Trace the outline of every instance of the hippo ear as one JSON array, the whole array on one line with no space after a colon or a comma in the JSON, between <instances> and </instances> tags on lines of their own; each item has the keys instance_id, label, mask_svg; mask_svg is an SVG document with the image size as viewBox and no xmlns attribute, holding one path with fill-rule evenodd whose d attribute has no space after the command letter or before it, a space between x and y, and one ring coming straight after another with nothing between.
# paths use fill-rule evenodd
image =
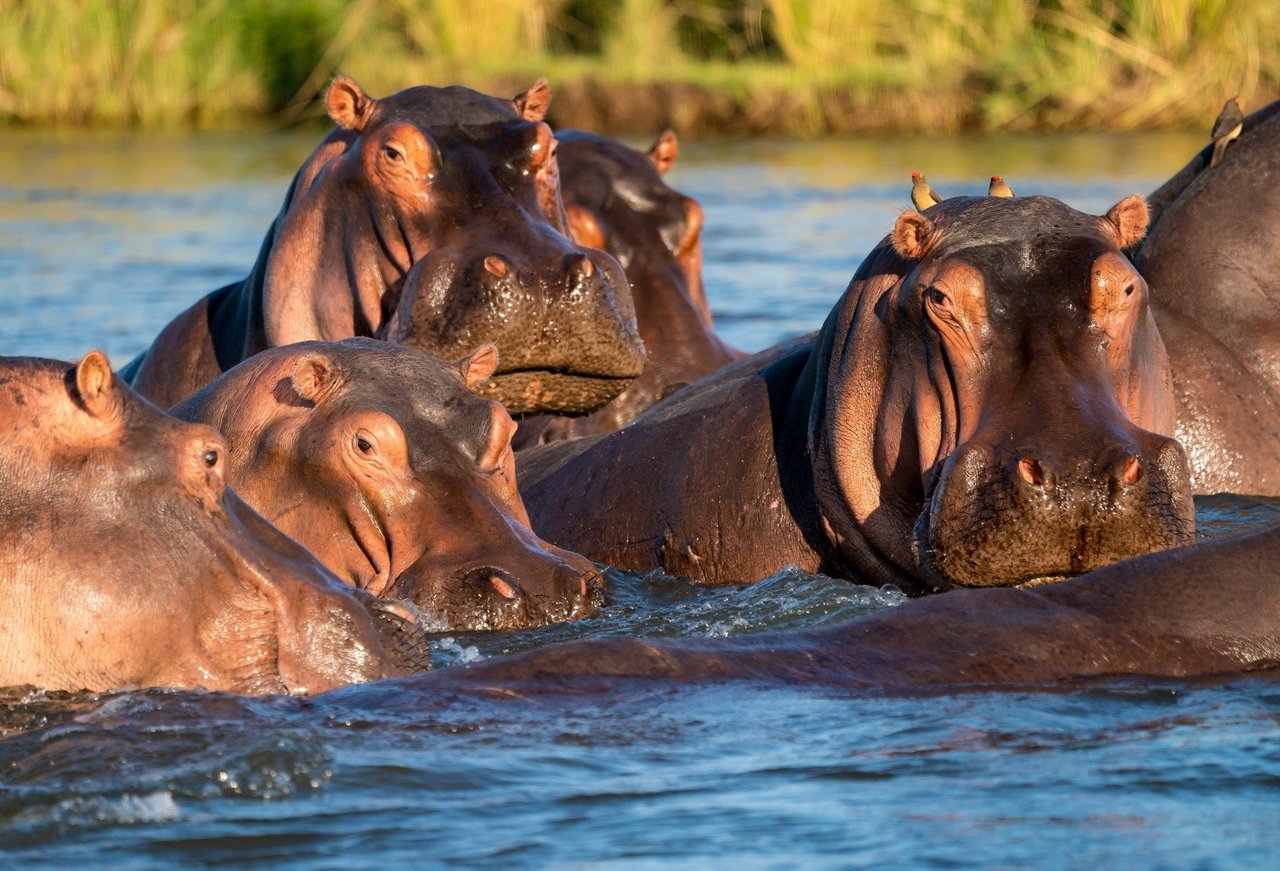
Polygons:
<instances>
[{"instance_id":1,"label":"hippo ear","mask_svg":"<svg viewBox=\"0 0 1280 871\"><path fill-rule=\"evenodd\" d=\"M290 379L294 392L304 400L314 404L337 384L338 377L327 359L318 355L310 354L305 356L296 364Z\"/></svg>"},{"instance_id":2,"label":"hippo ear","mask_svg":"<svg viewBox=\"0 0 1280 871\"><path fill-rule=\"evenodd\" d=\"M546 78L539 78L528 90L515 96L512 101L516 110L525 121L538 122L543 120L549 108L551 100L551 92Z\"/></svg>"},{"instance_id":3,"label":"hippo ear","mask_svg":"<svg viewBox=\"0 0 1280 871\"><path fill-rule=\"evenodd\" d=\"M499 362L498 350L494 344L486 344L479 347L467 356L456 362L457 367L462 375L468 389L474 389L481 383L490 379L496 370Z\"/></svg>"},{"instance_id":4,"label":"hippo ear","mask_svg":"<svg viewBox=\"0 0 1280 871\"><path fill-rule=\"evenodd\" d=\"M913 210L909 210L899 215L892 234L892 243L896 251L904 258L910 260L921 260L931 247L936 238L937 226L922 214Z\"/></svg>"},{"instance_id":5,"label":"hippo ear","mask_svg":"<svg viewBox=\"0 0 1280 871\"><path fill-rule=\"evenodd\" d=\"M1125 249L1135 244L1145 236L1149 223L1149 211L1145 200L1139 193L1124 198L1111 208L1103 219L1103 227L1115 237L1118 248Z\"/></svg>"},{"instance_id":6,"label":"hippo ear","mask_svg":"<svg viewBox=\"0 0 1280 871\"><path fill-rule=\"evenodd\" d=\"M367 122L376 101L366 95L354 80L345 76L339 76L331 84L326 95L326 104L329 116L337 124L344 129L360 132Z\"/></svg>"},{"instance_id":7,"label":"hippo ear","mask_svg":"<svg viewBox=\"0 0 1280 871\"><path fill-rule=\"evenodd\" d=\"M660 174L664 174L676 162L679 151L678 140L675 133L669 129L663 132L655 141L646 154Z\"/></svg>"},{"instance_id":8,"label":"hippo ear","mask_svg":"<svg viewBox=\"0 0 1280 871\"><path fill-rule=\"evenodd\" d=\"M585 208L570 204L566 209L568 223L572 238L580 245L603 250L606 244L603 232L595 215Z\"/></svg>"},{"instance_id":9,"label":"hippo ear","mask_svg":"<svg viewBox=\"0 0 1280 871\"><path fill-rule=\"evenodd\" d=\"M114 385L112 371L105 355L100 350L92 350L77 365L75 372L76 389L82 406L94 417L103 418L117 408L119 400Z\"/></svg>"}]
</instances>

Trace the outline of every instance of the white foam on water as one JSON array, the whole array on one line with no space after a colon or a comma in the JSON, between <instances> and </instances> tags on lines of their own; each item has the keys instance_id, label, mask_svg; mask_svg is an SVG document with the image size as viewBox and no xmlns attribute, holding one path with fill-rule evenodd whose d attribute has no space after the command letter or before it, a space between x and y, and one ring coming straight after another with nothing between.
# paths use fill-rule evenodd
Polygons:
<instances>
[{"instance_id":1,"label":"white foam on water","mask_svg":"<svg viewBox=\"0 0 1280 871\"><path fill-rule=\"evenodd\" d=\"M434 641L433 645L443 653L450 654L451 664L467 664L481 661L486 658L475 645L462 646L454 637L446 637Z\"/></svg>"},{"instance_id":2,"label":"white foam on water","mask_svg":"<svg viewBox=\"0 0 1280 871\"><path fill-rule=\"evenodd\" d=\"M181 808L168 790L159 790L142 794L125 794L117 797L97 796L80 796L64 799L51 806L33 807L25 809L15 816L13 823L38 826L52 824L76 828L105 826L165 823L176 821L181 815Z\"/></svg>"}]
</instances>

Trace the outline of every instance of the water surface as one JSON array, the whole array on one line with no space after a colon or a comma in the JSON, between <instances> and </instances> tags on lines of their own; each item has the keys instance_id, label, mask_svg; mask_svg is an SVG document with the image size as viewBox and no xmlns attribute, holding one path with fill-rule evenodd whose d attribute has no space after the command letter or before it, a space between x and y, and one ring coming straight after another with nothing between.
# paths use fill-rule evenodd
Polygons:
<instances>
[{"instance_id":1,"label":"water surface","mask_svg":"<svg viewBox=\"0 0 1280 871\"><path fill-rule=\"evenodd\" d=\"M486 867L585 865L759 867L1258 866L1277 855L1280 837L1267 812L1280 798L1280 690L1265 676L1196 683L1125 681L1007 692L891 694L749 684L717 687L636 686L624 692L502 699L463 693L443 701L410 680L353 688L308 701L152 691L74 697L19 689L0 693L0 844L11 863L134 867L255 863L349 868L444 864ZM73 358L101 346L119 366L147 346L160 327L206 292L244 276L297 168L318 134L60 135L8 131L0 141L0 353ZM1148 136L687 143L669 180L705 205L706 284L716 319L729 342L753 350L818 326L860 261L908 204L909 172L921 169L944 194L984 192L988 175L1002 173L1020 193L1048 193L1098 214L1127 193L1151 191L1203 144L1196 136ZM585 636L714 637L799 630L906 604L900 593L786 570L753 587L705 590L663 575L611 574L610 605L580 623L518 633L440 635L432 645L443 668ZM1280 501L1215 497L1197 502L1202 537L1280 521Z\"/></svg>"}]
</instances>

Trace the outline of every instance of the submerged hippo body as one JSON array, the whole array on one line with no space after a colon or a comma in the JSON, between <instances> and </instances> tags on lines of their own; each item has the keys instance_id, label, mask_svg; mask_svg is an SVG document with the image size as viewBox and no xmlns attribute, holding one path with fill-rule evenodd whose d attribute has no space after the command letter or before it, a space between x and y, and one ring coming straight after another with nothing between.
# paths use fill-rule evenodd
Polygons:
<instances>
[{"instance_id":1,"label":"submerged hippo body","mask_svg":"<svg viewBox=\"0 0 1280 871\"><path fill-rule=\"evenodd\" d=\"M410 349L363 337L337 343L301 343L264 352L234 368L170 411L179 418L212 426L228 440L227 479L251 506L310 550L345 582L376 595L409 600L438 623L456 629L512 628L577 617L591 610L601 573L586 559L546 544L533 534L517 487L511 443L515 425L500 403L477 396L469 388L488 379L499 361L491 345L452 365Z\"/></svg>"},{"instance_id":2,"label":"submerged hippo body","mask_svg":"<svg viewBox=\"0 0 1280 871\"><path fill-rule=\"evenodd\" d=\"M618 264L606 254L577 246L566 237L551 130L541 119L550 97L543 82L511 101L488 97L466 88L413 87L382 99L370 99L350 79L337 79L327 94L329 113L338 126L302 166L247 278L210 294L167 326L149 349L122 372L142 394L165 407L176 403L236 364L262 350L306 340L334 341L358 335L399 340L440 358L455 358L487 341L500 346L505 364L482 389L516 411L588 411L608 401L642 371L644 358L626 282ZM411 271L417 293L402 301L401 292Z\"/></svg>"},{"instance_id":3,"label":"submerged hippo body","mask_svg":"<svg viewBox=\"0 0 1280 871\"><path fill-rule=\"evenodd\" d=\"M1179 407L1178 434L1191 459L1194 491L1280 495L1280 208L1267 182L1280 177L1280 105L1278 101L1245 118L1241 137L1229 146L1218 166L1210 168L1212 145L1152 195L1154 221L1149 235L1135 252L1134 262L1150 285L1153 311L1168 350Z\"/></svg>"},{"instance_id":4,"label":"submerged hippo body","mask_svg":"<svg viewBox=\"0 0 1280 871\"><path fill-rule=\"evenodd\" d=\"M299 546L278 532L222 485L226 446L214 430L172 420L114 381L105 357L94 351L77 366L46 360L0 358L0 410L7 433L0 445L0 579L5 601L0 613L0 685L30 684L48 689L100 691L125 686L167 686L250 693L304 693L418 670L426 665L420 627L397 606L385 606L341 584Z\"/></svg>"},{"instance_id":5,"label":"submerged hippo body","mask_svg":"<svg viewBox=\"0 0 1280 871\"><path fill-rule=\"evenodd\" d=\"M1140 237L1147 218L1141 197L1124 199L1103 218L1084 215L1050 198L959 198L899 218L892 237L870 253L813 343L795 343L789 355L765 352L662 402L617 433L533 449L522 455L525 499L538 534L601 562L639 571L657 567L704 582L757 580L788 565L912 589L1040 583L1078 574L1119 559L1189 541L1194 524L1185 455L1173 439L1174 405L1163 347L1148 311L1144 281L1118 250Z\"/></svg>"},{"instance_id":6,"label":"submerged hippo body","mask_svg":"<svg viewBox=\"0 0 1280 871\"><path fill-rule=\"evenodd\" d=\"M815 685L877 690L1042 684L1090 678L1137 676L1185 679L1273 669L1280 663L1280 527L1143 556L1058 584L1032 589L963 590L916 600L822 629L721 639L604 639L580 641L423 676L397 694L417 706L428 705L434 692L452 700L461 687L488 698L529 699L540 693L615 691L635 680L694 683L749 681L754 685Z\"/></svg>"},{"instance_id":7,"label":"submerged hippo body","mask_svg":"<svg viewBox=\"0 0 1280 871\"><path fill-rule=\"evenodd\" d=\"M661 135L645 153L610 139L581 131L557 131L558 155L568 222L578 242L607 251L623 266L631 287L639 331L646 348L647 363L641 376L604 408L580 417L548 416L522 421L516 447L617 430L641 411L680 388L699 380L741 356L717 337L701 280L703 211L697 201L667 186L662 177L678 158L678 141L670 130Z\"/></svg>"}]
</instances>

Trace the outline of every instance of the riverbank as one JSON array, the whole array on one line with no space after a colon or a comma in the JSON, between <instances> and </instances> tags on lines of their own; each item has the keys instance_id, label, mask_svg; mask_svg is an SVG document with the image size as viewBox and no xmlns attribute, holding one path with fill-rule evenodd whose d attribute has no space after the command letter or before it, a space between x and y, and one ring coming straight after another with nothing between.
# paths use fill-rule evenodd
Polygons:
<instances>
[{"instance_id":1,"label":"riverbank","mask_svg":"<svg viewBox=\"0 0 1280 871\"><path fill-rule=\"evenodd\" d=\"M1204 128L1228 96L1239 93L1247 110L1280 96L1280 6L1263 1L1212 5L1189 0L1037 3L1024 0L918 0L910 5L878 0L623 0L299 0L287 4L262 0L11 0L0 5L0 119L30 126L224 127L250 123L293 124L319 115L317 97L336 71L354 75L372 94L386 93L414 83L463 83L495 93L515 92L540 75L548 76L555 94L553 122L615 133L648 134L667 125L687 134L794 135Z\"/></svg>"}]
</instances>

